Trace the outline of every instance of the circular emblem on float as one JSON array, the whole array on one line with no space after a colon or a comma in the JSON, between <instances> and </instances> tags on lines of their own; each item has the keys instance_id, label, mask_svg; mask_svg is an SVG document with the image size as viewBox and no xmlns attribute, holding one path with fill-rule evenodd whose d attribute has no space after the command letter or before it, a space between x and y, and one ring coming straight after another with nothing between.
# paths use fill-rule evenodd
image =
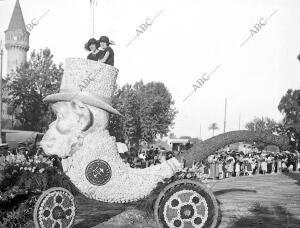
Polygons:
<instances>
[{"instance_id":1,"label":"circular emblem on float","mask_svg":"<svg viewBox=\"0 0 300 228\"><path fill-rule=\"evenodd\" d=\"M85 175L88 181L92 184L98 186L105 185L110 179L112 175L111 167L110 166L106 161L98 159L93 161L88 164L85 171Z\"/></svg>"}]
</instances>

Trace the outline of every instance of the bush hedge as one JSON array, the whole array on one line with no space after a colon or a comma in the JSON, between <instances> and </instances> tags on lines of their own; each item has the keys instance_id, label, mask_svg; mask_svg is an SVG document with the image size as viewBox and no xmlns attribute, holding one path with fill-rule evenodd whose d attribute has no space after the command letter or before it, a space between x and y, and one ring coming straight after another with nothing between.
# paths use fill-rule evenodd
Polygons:
<instances>
[{"instance_id":1,"label":"bush hedge","mask_svg":"<svg viewBox=\"0 0 300 228\"><path fill-rule=\"evenodd\" d=\"M13 151L8 150L0 156L0 227L12 228L25 227L32 222L32 215L35 203L42 192L52 187L62 187L67 189L74 195L78 194L78 191L68 178L59 167L59 161L57 157L46 157L38 154L36 149L35 154L30 147L26 148L23 147Z\"/></svg>"}]
</instances>

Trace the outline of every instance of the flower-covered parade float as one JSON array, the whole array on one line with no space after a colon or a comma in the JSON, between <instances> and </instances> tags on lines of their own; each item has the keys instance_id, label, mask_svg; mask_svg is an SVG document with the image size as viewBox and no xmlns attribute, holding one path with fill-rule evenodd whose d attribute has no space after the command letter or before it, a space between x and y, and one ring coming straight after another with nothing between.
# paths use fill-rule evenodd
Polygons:
<instances>
[{"instance_id":1,"label":"flower-covered parade float","mask_svg":"<svg viewBox=\"0 0 300 228\"><path fill-rule=\"evenodd\" d=\"M109 135L107 129L109 113L120 115L120 113L111 106L111 97L114 89L118 71L116 67L94 61L77 58L67 58L65 65L65 70L61 85L60 92L46 97L45 101L54 103L52 107L57 116L56 120L50 125L41 142L41 146L46 154L59 156L62 160L62 164L64 172L83 195L91 199L113 203L132 203L147 199L160 183L166 182L165 186L160 186L161 190L153 204L157 224L162 227L183 227L186 222L195 227L210 227L216 225L218 214L216 199L206 188L203 183L188 179L180 178L170 183L166 181L183 171L182 163L174 157L160 164L143 169L132 168L121 159L118 152L115 138ZM34 213L34 220L37 227L70 227L74 221L76 204L71 193L64 188L51 188L42 194L37 202ZM82 83L89 79L88 85L83 88Z\"/></svg>"},{"instance_id":2,"label":"flower-covered parade float","mask_svg":"<svg viewBox=\"0 0 300 228\"><path fill-rule=\"evenodd\" d=\"M225 134L223 139L213 137L203 142L199 151L188 151L159 164L142 169L131 168L129 164L124 163L119 154L115 138L109 135L107 129L109 114L122 115L111 106L111 98L115 85L118 69L112 66L94 61L78 58L66 58L65 69L59 93L47 96L44 101L53 103L52 107L58 118L49 127L41 142L42 149L48 156L56 156L60 157L63 172L49 166L41 167L28 171L38 176L47 170L47 174L52 172L60 178L54 178L49 175L45 177L44 184L41 178L37 178L42 187L36 197L33 215L35 226L39 228L66 227L71 227L75 221L76 213L76 202L73 193L77 191L83 195L94 200L111 203L121 203L142 206L152 212L158 227L216 227L218 222L219 210L216 199L206 186L203 180L191 170L187 170L183 166L188 166L195 160L203 160L219 148L232 142L249 140L257 141L261 140L281 146L287 144L287 140L273 135L244 131L243 133L233 132L232 135ZM53 184L57 179L62 180L57 183ZM84 81L85 86L81 87Z\"/></svg>"}]
</instances>

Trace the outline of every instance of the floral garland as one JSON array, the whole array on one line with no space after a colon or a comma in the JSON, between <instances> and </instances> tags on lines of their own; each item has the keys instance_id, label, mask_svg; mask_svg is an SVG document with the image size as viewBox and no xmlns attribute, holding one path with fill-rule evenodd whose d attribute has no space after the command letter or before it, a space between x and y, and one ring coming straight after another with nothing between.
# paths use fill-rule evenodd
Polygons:
<instances>
[{"instance_id":1,"label":"floral garland","mask_svg":"<svg viewBox=\"0 0 300 228\"><path fill-rule=\"evenodd\" d=\"M289 144L289 139L285 136L277 136L273 134L266 132L254 131L242 130L237 131L233 131L218 135L208 139L200 143L195 145L184 153L192 153L192 158L199 161L204 160L210 155L215 154L217 150L222 148L230 144L237 142L248 142L246 143L262 142L271 145L275 145L284 150L288 148Z\"/></svg>"}]
</instances>

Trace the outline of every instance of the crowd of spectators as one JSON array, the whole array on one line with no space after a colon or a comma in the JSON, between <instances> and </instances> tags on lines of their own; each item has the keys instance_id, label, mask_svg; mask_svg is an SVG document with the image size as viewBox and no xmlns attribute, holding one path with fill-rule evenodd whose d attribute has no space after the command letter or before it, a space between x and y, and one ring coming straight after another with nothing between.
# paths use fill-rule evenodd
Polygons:
<instances>
[{"instance_id":1,"label":"crowd of spectators","mask_svg":"<svg viewBox=\"0 0 300 228\"><path fill-rule=\"evenodd\" d=\"M200 175L206 175L211 178L217 178L221 179L236 176L249 176L257 174L266 174L286 172L300 171L300 153L296 152L283 151L277 152L265 150L258 150L255 146L245 146L240 150L231 150L229 146L228 146L217 151L216 154L209 156L207 160L203 162L199 162L195 161L192 169ZM158 164L173 157L175 152L171 151L168 151L163 148L152 148L142 150L138 153L134 151L127 152L121 155L125 163L129 163L132 168L144 168Z\"/></svg>"},{"instance_id":2,"label":"crowd of spectators","mask_svg":"<svg viewBox=\"0 0 300 228\"><path fill-rule=\"evenodd\" d=\"M160 163L173 157L174 153L171 151L164 150L166 149L162 147L152 147L148 149L143 149L139 152L134 151L133 148L130 152L126 152L122 154L120 154L122 158L125 163L129 163L132 168L144 168L152 166Z\"/></svg>"},{"instance_id":3,"label":"crowd of spectators","mask_svg":"<svg viewBox=\"0 0 300 228\"><path fill-rule=\"evenodd\" d=\"M237 176L249 176L257 174L268 174L275 173L288 172L299 171L300 167L300 154L297 152L282 151L278 152L264 150L260 151L256 147L252 145L253 146L245 146L241 151L230 150L228 147L218 150L216 154L209 156L207 161L209 169L208 170L209 176L213 178L217 177L220 179L228 177Z\"/></svg>"}]
</instances>

